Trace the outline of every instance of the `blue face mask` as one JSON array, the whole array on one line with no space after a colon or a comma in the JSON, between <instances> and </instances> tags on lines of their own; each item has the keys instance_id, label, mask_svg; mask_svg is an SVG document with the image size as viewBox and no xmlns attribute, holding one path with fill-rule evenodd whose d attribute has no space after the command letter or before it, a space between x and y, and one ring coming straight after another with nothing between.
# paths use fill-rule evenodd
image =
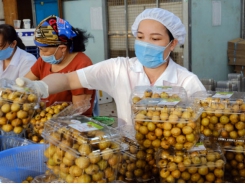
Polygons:
<instances>
[{"instance_id":1,"label":"blue face mask","mask_svg":"<svg viewBox=\"0 0 245 184\"><path fill-rule=\"evenodd\" d=\"M49 56L41 56L42 60L50 64L58 64L63 60L64 56L63 55L60 59L56 60L55 55L58 49L58 46L54 54Z\"/></svg>"},{"instance_id":2,"label":"blue face mask","mask_svg":"<svg viewBox=\"0 0 245 184\"><path fill-rule=\"evenodd\" d=\"M142 65L148 68L156 68L166 62L166 60L169 56L170 52L168 55L165 59L163 58L165 49L167 48L172 41L165 47L152 44L146 42L138 41L140 40L135 40L135 52L136 56Z\"/></svg>"},{"instance_id":3,"label":"blue face mask","mask_svg":"<svg viewBox=\"0 0 245 184\"><path fill-rule=\"evenodd\" d=\"M0 50L0 60L4 60L10 58L13 53L14 49L15 48L11 48L9 45L9 47L3 50Z\"/></svg>"}]
</instances>

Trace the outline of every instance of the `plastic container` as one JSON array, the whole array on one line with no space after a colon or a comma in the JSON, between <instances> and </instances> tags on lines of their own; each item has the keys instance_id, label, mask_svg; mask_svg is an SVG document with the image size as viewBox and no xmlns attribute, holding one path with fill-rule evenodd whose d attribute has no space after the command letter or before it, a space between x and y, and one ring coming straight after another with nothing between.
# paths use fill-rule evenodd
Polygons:
<instances>
[{"instance_id":1,"label":"plastic container","mask_svg":"<svg viewBox=\"0 0 245 184\"><path fill-rule=\"evenodd\" d=\"M26 139L17 137L7 136L0 136L0 151L1 151L12 148L22 146L24 146L29 145L34 143Z\"/></svg>"},{"instance_id":2,"label":"plastic container","mask_svg":"<svg viewBox=\"0 0 245 184\"><path fill-rule=\"evenodd\" d=\"M245 144L244 139L234 139L228 140L230 139L226 140L227 139L223 140L223 138L219 138L217 139L216 139L223 149L223 150L227 151L236 152L244 152L245 154Z\"/></svg>"},{"instance_id":3,"label":"plastic container","mask_svg":"<svg viewBox=\"0 0 245 184\"><path fill-rule=\"evenodd\" d=\"M70 105L66 108L64 109L59 113L57 115L58 118L64 118L69 117L78 116L87 111L91 106L90 99L91 101L90 97L89 99L85 99L85 100L74 103Z\"/></svg>"},{"instance_id":4,"label":"plastic container","mask_svg":"<svg viewBox=\"0 0 245 184\"><path fill-rule=\"evenodd\" d=\"M3 78L1 79L0 80L0 99L5 100L11 102L15 102L20 104L29 103L37 105L39 98L39 96L35 88L32 84L29 84L24 87L20 87L16 85L15 81L4 78Z\"/></svg>"},{"instance_id":5,"label":"plastic container","mask_svg":"<svg viewBox=\"0 0 245 184\"><path fill-rule=\"evenodd\" d=\"M4 178L0 176L0 183L14 183L14 182L8 179Z\"/></svg>"},{"instance_id":6,"label":"plastic container","mask_svg":"<svg viewBox=\"0 0 245 184\"><path fill-rule=\"evenodd\" d=\"M21 25L21 20L13 20L14 24L14 28L16 29L20 29Z\"/></svg>"},{"instance_id":7,"label":"plastic container","mask_svg":"<svg viewBox=\"0 0 245 184\"><path fill-rule=\"evenodd\" d=\"M196 147L192 150L186 151L175 151L172 149L166 150L160 149L157 153L157 165L159 168L160 178L160 182L165 183L178 183L176 182L185 183L206 183L204 182L213 183L217 182L222 184L224 181L224 176L225 158L223 153L220 148L217 144L209 144L207 145L205 144L201 146Z\"/></svg>"},{"instance_id":8,"label":"plastic container","mask_svg":"<svg viewBox=\"0 0 245 184\"><path fill-rule=\"evenodd\" d=\"M199 139L200 131L200 117L203 109L196 106L180 106L176 105L174 106L166 106L162 107L156 106L148 106L145 110L141 109L135 110L133 114L133 120L136 132L135 137L139 144L146 148L161 148L167 149L173 147L178 150L186 149L187 150L191 149Z\"/></svg>"},{"instance_id":9,"label":"plastic container","mask_svg":"<svg viewBox=\"0 0 245 184\"><path fill-rule=\"evenodd\" d=\"M90 102L89 100L85 100L72 105L72 102L63 102L65 101L59 102L57 101L50 106L38 111L33 117L30 122L31 122L31 129L29 134L28 132L28 139L32 140L32 141L41 143L43 142L43 138L41 136L46 121L50 120L52 118L62 118L70 116L75 116L86 111L86 110L90 108Z\"/></svg>"},{"instance_id":10,"label":"plastic container","mask_svg":"<svg viewBox=\"0 0 245 184\"><path fill-rule=\"evenodd\" d=\"M117 180L123 181L129 183L146 183L144 182L150 183L156 179L158 174L159 174L158 168L154 166L156 162L154 156L154 150L152 149L145 149L135 143L135 141L130 139L126 137L122 137L121 144L122 149L121 154L121 160L119 164L118 171Z\"/></svg>"},{"instance_id":11,"label":"plastic container","mask_svg":"<svg viewBox=\"0 0 245 184\"><path fill-rule=\"evenodd\" d=\"M142 107L153 106L157 106L176 105L180 102L187 102L187 94L184 88L176 86L136 86L133 91L131 95L131 103L134 110L134 107Z\"/></svg>"},{"instance_id":12,"label":"plastic container","mask_svg":"<svg viewBox=\"0 0 245 184\"><path fill-rule=\"evenodd\" d=\"M25 29L30 29L31 27L31 20L29 19L23 19L24 30Z\"/></svg>"},{"instance_id":13,"label":"plastic container","mask_svg":"<svg viewBox=\"0 0 245 184\"><path fill-rule=\"evenodd\" d=\"M43 109L40 105L40 109L36 110L34 115L30 121L31 125L29 131L28 129L27 138L29 139L37 143L37 142L41 143L43 142L43 138L41 136L42 130L43 132L45 122L50 119L56 116L66 108L67 108L73 103L69 102L55 102L55 103L48 107L47 108L44 104ZM44 101L43 103L45 103Z\"/></svg>"},{"instance_id":14,"label":"plastic container","mask_svg":"<svg viewBox=\"0 0 245 184\"><path fill-rule=\"evenodd\" d=\"M117 141L120 135L116 129L107 126L85 116L76 116L72 117L67 117L51 119L45 123L44 130L42 135L46 141L50 144L49 148L43 154L48 158L47 163L47 167L51 169L57 176L69 183L76 182L84 183L85 182L113 182L116 178L117 170L119 161L120 145ZM67 178L67 173L74 177ZM74 169L68 169L67 166L68 166Z\"/></svg>"},{"instance_id":15,"label":"plastic container","mask_svg":"<svg viewBox=\"0 0 245 184\"><path fill-rule=\"evenodd\" d=\"M229 151L225 151L225 155L226 161L225 169L226 173L230 173L226 175L225 176L225 180L230 182L233 183L243 183L245 180L245 172L244 163L245 153L243 152L237 152Z\"/></svg>"},{"instance_id":16,"label":"plastic container","mask_svg":"<svg viewBox=\"0 0 245 184\"><path fill-rule=\"evenodd\" d=\"M50 172L48 173L46 175L46 173L35 177L31 182L32 183L65 183L65 181L59 178L54 174Z\"/></svg>"},{"instance_id":17,"label":"plastic container","mask_svg":"<svg viewBox=\"0 0 245 184\"><path fill-rule=\"evenodd\" d=\"M63 180L68 183L93 183L97 182L100 183L109 182L113 182L116 178L119 160L120 160L120 145L115 142L110 142L106 148L102 150L92 151L92 149L88 148L87 144L76 144L80 147L76 148L81 151L81 154L74 154L70 149L66 149L62 144L56 144L52 143L44 152L44 154L47 158L47 167L59 178Z\"/></svg>"},{"instance_id":18,"label":"plastic container","mask_svg":"<svg viewBox=\"0 0 245 184\"><path fill-rule=\"evenodd\" d=\"M104 142L106 147L108 142L109 144L112 140L114 141L118 140L120 136L119 132L115 129L107 126L91 118L81 115L80 116L68 117L59 118L51 119L45 123L44 129L42 133L42 137L44 137L48 141L55 144L64 145L64 149L68 149L77 154L82 154L78 150L73 148L73 145L81 142L81 143L86 144L90 147L92 151L101 150ZM69 144L63 143L65 140L69 140Z\"/></svg>"},{"instance_id":19,"label":"plastic container","mask_svg":"<svg viewBox=\"0 0 245 184\"><path fill-rule=\"evenodd\" d=\"M14 136L14 135L22 137L25 135L25 129L29 126L30 120L34 112L34 104L27 103L23 104L20 104L15 102L11 102L3 100L0 100L0 116L1 114L0 120L0 124L1 134L4 135L10 135Z\"/></svg>"},{"instance_id":20,"label":"plastic container","mask_svg":"<svg viewBox=\"0 0 245 184\"><path fill-rule=\"evenodd\" d=\"M47 145L43 144L32 144L30 145L22 146L14 148L13 148L0 152L0 176L8 179L15 182L16 183L20 183L24 180L29 176L30 176L34 177L45 173L46 169L47 169L45 163L46 160L43 154L44 151Z\"/></svg>"},{"instance_id":21,"label":"plastic container","mask_svg":"<svg viewBox=\"0 0 245 184\"><path fill-rule=\"evenodd\" d=\"M197 92L191 96L193 103L198 105L204 109L201 118L201 133L208 137L213 136L223 140L224 141L228 141L234 139L245 139L245 105L244 101L245 97L245 93L239 92L222 92L208 91L206 92Z\"/></svg>"}]
</instances>

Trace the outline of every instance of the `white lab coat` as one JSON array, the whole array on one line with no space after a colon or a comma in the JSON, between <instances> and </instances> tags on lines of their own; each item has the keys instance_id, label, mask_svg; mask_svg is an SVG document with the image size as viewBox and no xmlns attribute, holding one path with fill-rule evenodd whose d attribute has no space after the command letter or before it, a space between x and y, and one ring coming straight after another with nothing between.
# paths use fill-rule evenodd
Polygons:
<instances>
[{"instance_id":1,"label":"white lab coat","mask_svg":"<svg viewBox=\"0 0 245 184\"><path fill-rule=\"evenodd\" d=\"M96 89L101 90L107 93L114 98L116 104L118 116L118 125L120 126L125 124L132 124L130 98L132 93L135 86L151 86L150 81L145 73L142 65L137 58L127 58L119 57L117 58L113 58L96 64L79 70L77 72L80 81L83 87L92 89ZM186 90L188 97L192 94L197 91L205 91L205 88L200 81L196 75L190 72L185 68L177 64L170 58L169 63L166 69L162 74L157 80L154 85L157 86L167 85L176 86L181 86Z\"/></svg>"},{"instance_id":2,"label":"white lab coat","mask_svg":"<svg viewBox=\"0 0 245 184\"><path fill-rule=\"evenodd\" d=\"M4 71L3 68L3 62L4 61L0 60L0 79L3 78L7 78L11 80L15 80L16 78L25 76L30 70L30 69L37 59L36 58L33 54L29 53L24 50L23 50L18 47L17 48L8 66Z\"/></svg>"}]
</instances>

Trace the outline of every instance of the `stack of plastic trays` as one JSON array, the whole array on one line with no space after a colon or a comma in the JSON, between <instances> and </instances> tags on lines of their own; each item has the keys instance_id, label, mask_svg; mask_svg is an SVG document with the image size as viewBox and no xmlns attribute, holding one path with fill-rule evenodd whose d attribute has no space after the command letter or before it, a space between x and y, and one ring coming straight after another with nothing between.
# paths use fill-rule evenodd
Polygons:
<instances>
[{"instance_id":1,"label":"stack of plastic trays","mask_svg":"<svg viewBox=\"0 0 245 184\"><path fill-rule=\"evenodd\" d=\"M241 86L241 91L244 92L245 92L245 77L242 77Z\"/></svg>"},{"instance_id":2,"label":"stack of plastic trays","mask_svg":"<svg viewBox=\"0 0 245 184\"><path fill-rule=\"evenodd\" d=\"M200 80L206 89L207 90L209 90L214 91L216 82L212 79L200 79Z\"/></svg>"},{"instance_id":3,"label":"stack of plastic trays","mask_svg":"<svg viewBox=\"0 0 245 184\"><path fill-rule=\"evenodd\" d=\"M237 90L239 93L241 91L242 85L242 74L234 73L229 73L228 76L228 80L231 81L232 84L236 84L238 89Z\"/></svg>"},{"instance_id":4,"label":"stack of plastic trays","mask_svg":"<svg viewBox=\"0 0 245 184\"><path fill-rule=\"evenodd\" d=\"M217 81L217 85L215 89L215 91L232 91L235 87L236 86L232 85L232 82L228 81Z\"/></svg>"}]
</instances>

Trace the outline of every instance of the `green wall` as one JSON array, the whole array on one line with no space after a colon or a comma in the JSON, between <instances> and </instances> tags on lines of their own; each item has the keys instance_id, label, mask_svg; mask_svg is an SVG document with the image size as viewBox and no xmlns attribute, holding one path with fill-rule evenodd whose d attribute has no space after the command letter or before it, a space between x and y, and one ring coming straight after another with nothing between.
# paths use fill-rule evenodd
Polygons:
<instances>
[{"instance_id":1,"label":"green wall","mask_svg":"<svg viewBox=\"0 0 245 184\"><path fill-rule=\"evenodd\" d=\"M63 3L64 19L68 20L74 27L80 28L85 30L89 33L91 33L94 37L94 39L89 39L89 41L87 45L85 53L89 56L93 63L96 63L105 59L105 55L104 34L104 27L101 29L93 29L92 25L91 24L91 8L97 8L102 7L102 2L103 0L78 0L74 1L64 1ZM97 19L98 22L101 19Z\"/></svg>"},{"instance_id":2,"label":"green wall","mask_svg":"<svg viewBox=\"0 0 245 184\"><path fill-rule=\"evenodd\" d=\"M192 46L191 51L192 65L192 72L196 74L200 78L211 78L215 80L228 80L228 73L233 73L233 66L228 66L227 49L227 42L232 39L240 37L240 33L241 25L240 21L241 7L241 0L221 0L221 26L212 26L212 0L191 0L191 15L192 19L191 26L191 42Z\"/></svg>"}]
</instances>

